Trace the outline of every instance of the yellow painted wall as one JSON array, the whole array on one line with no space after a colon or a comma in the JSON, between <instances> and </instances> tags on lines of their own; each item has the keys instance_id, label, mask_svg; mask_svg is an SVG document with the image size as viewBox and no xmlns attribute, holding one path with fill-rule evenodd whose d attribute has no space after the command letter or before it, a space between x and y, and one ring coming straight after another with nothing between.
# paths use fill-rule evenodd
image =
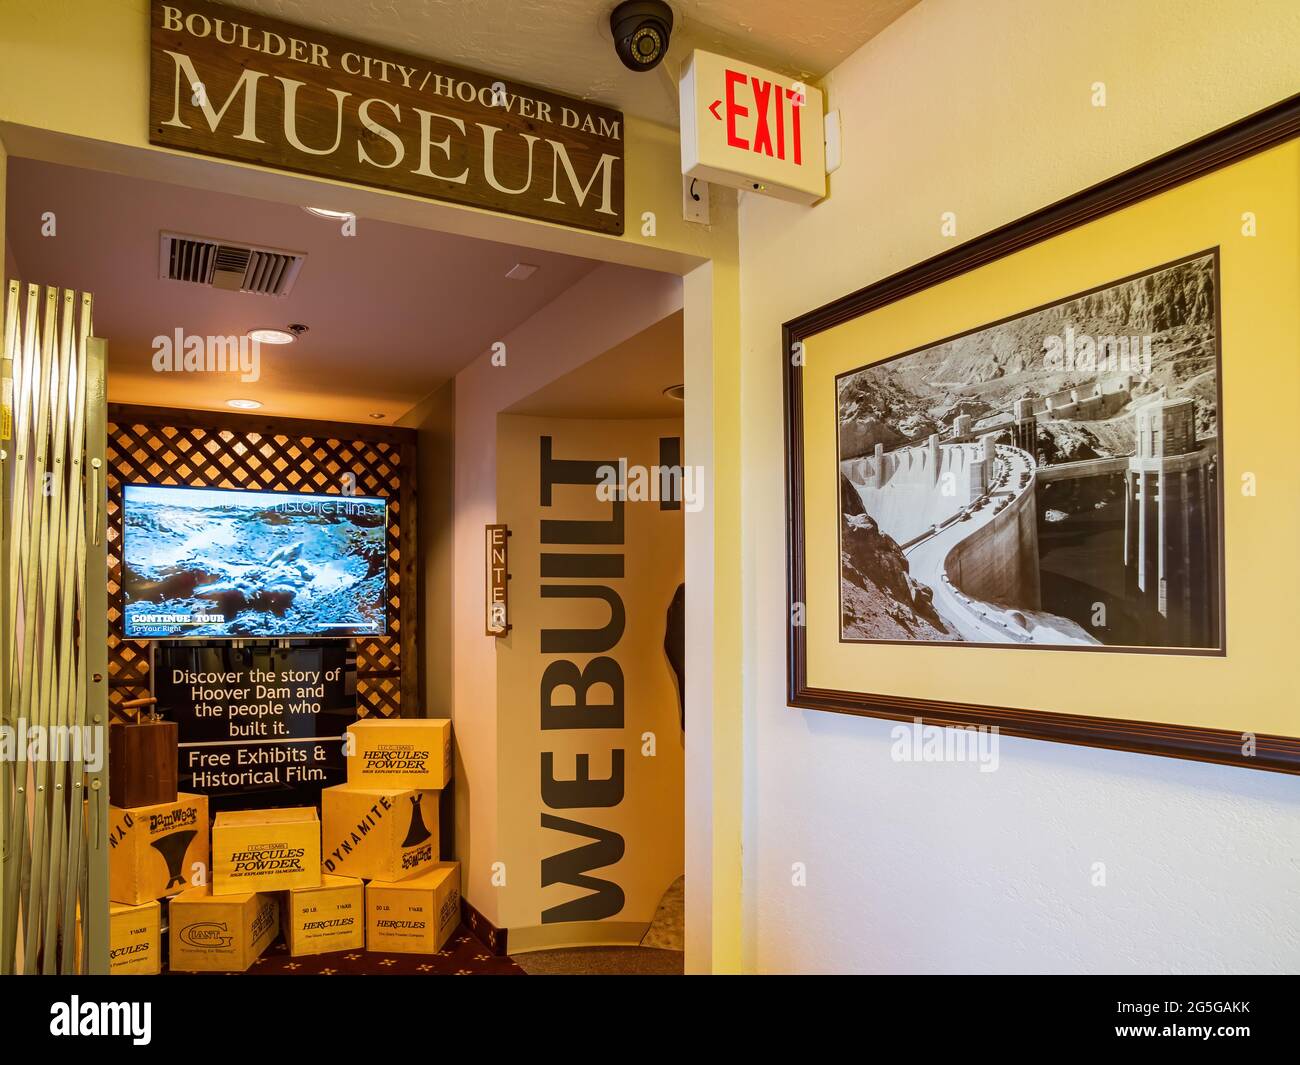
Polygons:
<instances>
[{"instance_id":1,"label":"yellow painted wall","mask_svg":"<svg viewBox=\"0 0 1300 1065\"><path fill-rule=\"evenodd\" d=\"M1031 741L1003 739L999 771L983 775L952 765L901 765L890 760L890 723L785 707L785 550L780 325L790 319L1300 91L1300 7L1290 0L981 0L924 0L824 79L829 105L843 117L844 166L830 177L830 199L809 210L749 195L741 198L745 641L745 968L760 971L1080 971L1293 969L1300 920L1281 887L1290 875L1276 841L1300 837L1294 780L1277 775ZM903 690L927 680L868 648L855 670L864 681ZM1105 863L1110 887L1095 889L1089 879L1094 861ZM943 213L956 213L957 237L941 234ZM1278 491L1298 491L1294 471L1282 471ZM1106 106L1093 107L1096 82L1105 82ZM1273 223L1295 225L1293 202ZM1255 200L1247 187L1240 210Z\"/></svg>"},{"instance_id":2,"label":"yellow painted wall","mask_svg":"<svg viewBox=\"0 0 1300 1065\"><path fill-rule=\"evenodd\" d=\"M0 0L0 122L147 150L155 160L192 158L179 153L147 146L149 2L139 0ZM306 179L316 186L350 188L348 203L367 204L367 217L375 217L625 262L636 257L616 249L625 245L657 252L665 270L734 249L734 216L723 196L709 228L682 221L678 133L629 115L625 123L627 227L623 238L607 237L322 179ZM182 165L174 172L201 183L200 172L216 173L224 190L274 196L276 188L302 188L296 179L258 183L250 175L274 173L248 164L204 160L206 167ZM644 211L655 214L655 235L642 236ZM131 168L130 156L117 151L110 157L113 168ZM153 177L166 180L172 176L167 164L158 161ZM76 157L75 145L60 148Z\"/></svg>"},{"instance_id":3,"label":"yellow painted wall","mask_svg":"<svg viewBox=\"0 0 1300 1065\"><path fill-rule=\"evenodd\" d=\"M457 749L463 768L456 781L457 858L464 863L463 894L489 921L500 926L501 893L494 881L496 864L501 861L500 826L510 815L500 804L499 730L501 711L497 682L497 639L485 635L484 524L499 523L497 418L550 382L601 355L681 308L682 282L671 276L606 264L592 271L505 337L506 364L495 364L489 350L457 374L454 419L454 568L453 699Z\"/></svg>"},{"instance_id":4,"label":"yellow painted wall","mask_svg":"<svg viewBox=\"0 0 1300 1065\"><path fill-rule=\"evenodd\" d=\"M678 133L631 116L625 121L627 233L619 239L366 188L152 148L147 143L148 5L144 0L0 0L0 139L10 153L284 202L344 205L361 216L687 275L686 380L697 398L687 418L687 462L708 461L718 489L694 524L709 541L698 545L692 562L701 599L734 617L741 615L740 537L739 278L735 196L715 189L709 228L682 222ZM694 826L695 844L688 851L699 864L686 900L709 933L687 950L694 967L733 969L739 965L741 669L738 626L714 632L711 614L689 614L697 646L714 641L715 660L698 700L718 741L698 747L696 791L706 791L715 816ZM496 772L489 763L495 726L484 725L484 736L467 737L477 763L461 767L467 780ZM462 733L474 731L479 707L457 696L455 710ZM456 625L463 610L481 616L477 583L464 603L457 583ZM457 816L491 825L491 813L458 801ZM490 866L495 830L487 829L477 835ZM476 665L456 652L453 670L458 676ZM481 566L481 558L455 558L456 568ZM654 233L643 232L643 214L654 213ZM710 927L706 916L716 911L720 924Z\"/></svg>"},{"instance_id":5,"label":"yellow painted wall","mask_svg":"<svg viewBox=\"0 0 1300 1065\"><path fill-rule=\"evenodd\" d=\"M656 501L629 499L623 506L623 545L545 545L540 540L542 520L609 522L614 505L599 500L592 486L555 486L550 507L539 505L541 437L550 436L554 459L626 462L648 469L659 462L659 439L682 436L682 420L551 419L503 415L498 420L498 519L510 526L510 634L496 642L501 856L511 875L499 892L500 919L510 929L511 947L639 942L665 890L683 872L684 750L675 680L663 649L667 608L684 576L683 510L662 510ZM622 728L543 729L540 700L546 668L563 661L585 670L596 653L543 654L542 630L598 629L609 621L609 608L599 600L542 598L543 585L607 586L619 597L626 615L625 629L613 647L599 654L616 662L623 681ZM624 856L613 864L589 869L588 875L612 883L623 893L622 905L596 928L573 921L543 921L543 912L589 894L566 882L541 887L543 860L591 843L588 836L538 828L542 813L620 835ZM552 808L541 801L543 754L553 754L555 780L575 779L578 755L588 754L591 780L612 777L614 750L622 751L624 788L620 801L609 807ZM619 554L623 559L622 578L542 578L541 553ZM613 693L603 684L589 693L591 703L609 703ZM566 688L554 693L555 704L572 705L573 691Z\"/></svg>"},{"instance_id":6,"label":"yellow painted wall","mask_svg":"<svg viewBox=\"0 0 1300 1065\"><path fill-rule=\"evenodd\" d=\"M1140 879L1150 898L1175 901L1149 923L1214 915L1183 871L1199 861L1183 842L1194 824L1226 826L1244 801L1249 840L1260 845L1298 828L1280 779L1018 741L999 786L975 793L968 782L862 772L887 741L883 725L784 709L784 569L779 322L946 248L939 216L955 211L958 240L967 239L1297 91L1300 9L1290 0L1141 0L1130 5L1094 0L924 0L827 77L828 105L843 112L845 166L831 178L831 198L811 210L747 195L737 219L716 193L711 231L680 223L675 133L629 120L628 217L657 211L658 235L614 240L368 190L349 190L374 216L624 262L684 270L707 258L686 280L687 462L707 460L715 477L706 551L686 563L710 579L713 662L706 841L713 917L708 948L713 968L734 968L740 959L740 774L746 776L745 960L749 968L888 965L965 956L1004 959L1017 943L1042 965L1096 961L1091 944L1143 937L1134 914L1109 922L1095 897L1084 905L1053 881L1040 892L1074 918L1015 930L997 878L1008 872L1038 882L1018 851L999 863L986 825L1020 825L1023 846L1064 870L1058 841L1063 830L1087 842L1098 827L1113 831L1096 843L1132 865L1151 842L1161 867ZM116 168L295 202L305 181L214 161L185 159L145 146L147 5L141 0L0 0L0 122L109 143L115 151L60 141L57 151ZM878 913L893 912L893 928L910 929L912 903L932 896L921 871L936 852L944 856L952 882L966 886L960 906L983 905L981 932L973 915L959 935L893 938ZM1078 800L1056 807L1062 777L1077 794L1122 793L1130 808L1172 816L1188 833L1149 839L1133 817L1089 816ZM953 816L969 818L970 853L949 846ZM902 865L880 820L887 811L904 828ZM791 894L791 863L807 862L811 886ZM32 137L7 126L0 133L9 148ZM1234 948L1243 957L1257 941L1243 928ZM1092 107L1093 84L1106 83L1107 107ZM800 945L819 941L831 949L811 958ZM1044 809L1059 813L1055 827L1039 823Z\"/></svg>"},{"instance_id":7,"label":"yellow painted wall","mask_svg":"<svg viewBox=\"0 0 1300 1065\"><path fill-rule=\"evenodd\" d=\"M980 268L808 340L805 346L805 448L808 526L808 679L811 687L855 689L865 651L881 670L870 691L1025 708L1044 707L1071 714L1167 722L1177 723L1252 733L1295 733L1300 692L1295 673L1277 668L1300 625L1300 586L1254 560L1289 556L1300 519L1300 492L1271 491L1244 497L1240 489L1244 473L1275 487L1296 482L1292 449L1277 447L1279 426L1300 424L1300 316L1294 312L1300 290L1300 142L1293 141ZM1219 413L1226 548L1227 658L1132 654L1109 655L1102 661L1070 651L1038 652L1032 668L1014 668L1016 652L1001 648L962 648L960 691L954 691L950 648L851 644L839 642L838 473L836 423L824 415L835 408L834 375L1213 248L1219 249L1223 406ZM1044 675L1087 678L1087 682L1043 691ZM1242 222L1244 203L1257 219L1253 229ZM1267 395L1270 417L1259 417L1260 397Z\"/></svg>"},{"instance_id":8,"label":"yellow painted wall","mask_svg":"<svg viewBox=\"0 0 1300 1065\"><path fill-rule=\"evenodd\" d=\"M684 278L685 418L685 463L708 470L704 510L686 515L686 575L692 591L687 618L687 704L704 727L693 729L687 752L687 808L692 814L687 830L686 963L687 972L739 973L742 965L742 922L744 742L743 714L748 684L743 638L753 609L747 588L751 531L742 526L742 440L750 432L742 413L741 275L736 260L721 254Z\"/></svg>"},{"instance_id":9,"label":"yellow painted wall","mask_svg":"<svg viewBox=\"0 0 1300 1065\"><path fill-rule=\"evenodd\" d=\"M0 142L0 262L3 266L5 279L17 275L17 265L13 257L6 233L6 188L5 173L8 162L8 155L2 142Z\"/></svg>"}]
</instances>

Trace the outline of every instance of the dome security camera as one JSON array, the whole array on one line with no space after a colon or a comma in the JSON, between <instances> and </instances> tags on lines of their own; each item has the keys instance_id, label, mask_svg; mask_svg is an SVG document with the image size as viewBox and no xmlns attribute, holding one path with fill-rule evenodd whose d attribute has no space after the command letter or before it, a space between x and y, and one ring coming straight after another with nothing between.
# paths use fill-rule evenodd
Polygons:
<instances>
[{"instance_id":1,"label":"dome security camera","mask_svg":"<svg viewBox=\"0 0 1300 1065\"><path fill-rule=\"evenodd\" d=\"M648 71L658 66L667 51L673 24L673 14L671 8L661 0L624 0L610 14L610 27L618 57L628 69L638 72Z\"/></svg>"}]
</instances>

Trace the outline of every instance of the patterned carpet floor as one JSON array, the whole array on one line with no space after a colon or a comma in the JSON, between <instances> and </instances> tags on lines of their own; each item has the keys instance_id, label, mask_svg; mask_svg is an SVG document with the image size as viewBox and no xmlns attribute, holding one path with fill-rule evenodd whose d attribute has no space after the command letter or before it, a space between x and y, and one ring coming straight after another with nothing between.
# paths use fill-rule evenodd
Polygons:
<instances>
[{"instance_id":1,"label":"patterned carpet floor","mask_svg":"<svg viewBox=\"0 0 1300 1065\"><path fill-rule=\"evenodd\" d=\"M526 975L525 971L510 958L492 955L479 939L462 926L450 937L443 949L435 954L407 954L356 950L297 957L290 957L283 940L274 944L246 971L248 975Z\"/></svg>"},{"instance_id":2,"label":"patterned carpet floor","mask_svg":"<svg viewBox=\"0 0 1300 1065\"><path fill-rule=\"evenodd\" d=\"M681 975L685 969L682 951L641 947L586 947L533 951L510 957L496 956L463 924L448 940L444 949L434 954L409 954L354 950L291 958L282 939L275 943L243 974L201 974L179 973L175 975L492 975Z\"/></svg>"},{"instance_id":3,"label":"patterned carpet floor","mask_svg":"<svg viewBox=\"0 0 1300 1065\"><path fill-rule=\"evenodd\" d=\"M682 975L684 971L684 955L682 951L635 947L585 947L536 951L518 954L513 960L529 975Z\"/></svg>"}]
</instances>

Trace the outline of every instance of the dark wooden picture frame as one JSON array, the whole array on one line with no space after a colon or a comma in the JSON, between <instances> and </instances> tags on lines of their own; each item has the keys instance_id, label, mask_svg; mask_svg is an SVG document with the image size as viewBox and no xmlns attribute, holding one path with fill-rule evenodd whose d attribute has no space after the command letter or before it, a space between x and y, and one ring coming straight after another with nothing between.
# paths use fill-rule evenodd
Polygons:
<instances>
[{"instance_id":1,"label":"dark wooden picture frame","mask_svg":"<svg viewBox=\"0 0 1300 1065\"><path fill-rule=\"evenodd\" d=\"M807 628L796 622L795 605L806 603L805 511L803 341L892 303L1300 136L1300 98L1299 94L1218 131L785 323L782 330L784 378L787 532L787 698L788 706L905 721L921 718L928 724L963 727L994 726L1007 735L1300 774L1300 736L1255 734L1253 754L1246 754L1241 731L813 687L808 683Z\"/></svg>"}]
</instances>

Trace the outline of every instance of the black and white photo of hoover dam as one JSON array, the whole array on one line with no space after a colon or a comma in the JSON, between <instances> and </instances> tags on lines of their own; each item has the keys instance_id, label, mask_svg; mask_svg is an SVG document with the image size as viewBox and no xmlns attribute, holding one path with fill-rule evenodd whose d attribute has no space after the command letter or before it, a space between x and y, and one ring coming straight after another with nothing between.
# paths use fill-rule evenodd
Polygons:
<instances>
[{"instance_id":1,"label":"black and white photo of hoover dam","mask_svg":"<svg viewBox=\"0 0 1300 1065\"><path fill-rule=\"evenodd\" d=\"M985 645L1219 653L1223 645L1218 254L1211 250L836 377L841 555L841 640L853 642L951 642Z\"/></svg>"}]
</instances>

